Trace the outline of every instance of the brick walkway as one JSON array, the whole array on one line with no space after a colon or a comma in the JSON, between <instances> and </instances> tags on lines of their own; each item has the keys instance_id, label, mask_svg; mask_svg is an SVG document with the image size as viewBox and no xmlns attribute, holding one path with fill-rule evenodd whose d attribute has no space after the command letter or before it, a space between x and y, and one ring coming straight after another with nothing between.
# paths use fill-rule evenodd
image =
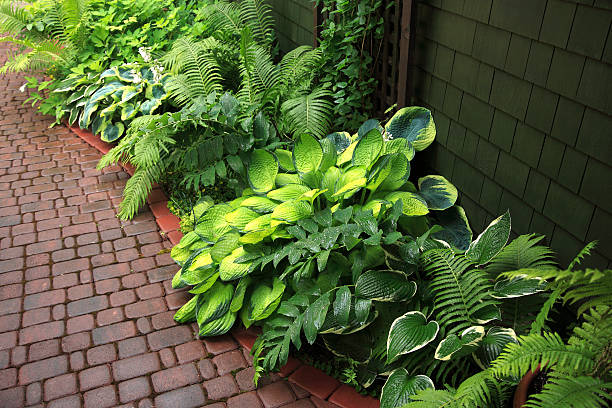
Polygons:
<instances>
[{"instance_id":1,"label":"brick walkway","mask_svg":"<svg viewBox=\"0 0 612 408\"><path fill-rule=\"evenodd\" d=\"M264 380L257 391L253 389L249 354L229 336L201 341L194 338L195 326L177 325L172 318L174 311L186 301L188 293L171 289L170 280L178 268L168 254L169 241L163 239L148 208L131 222L120 222L114 214L128 175L118 167L97 171L95 167L100 155L63 126L48 129L51 120L21 102L28 96L18 91L24 80L18 75L0 76L0 407L44 406L51 407L109 407L113 406L185 408L203 406L218 408L297 407L303 408L336 406L322 401L275 375ZM2 63L6 48L0 48Z\"/></svg>"}]
</instances>

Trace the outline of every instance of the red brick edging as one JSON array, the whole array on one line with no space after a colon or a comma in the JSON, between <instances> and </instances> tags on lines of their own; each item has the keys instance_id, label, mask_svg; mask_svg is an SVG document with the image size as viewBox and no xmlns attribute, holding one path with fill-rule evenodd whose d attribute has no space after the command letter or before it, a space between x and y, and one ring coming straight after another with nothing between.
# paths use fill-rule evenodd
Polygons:
<instances>
[{"instance_id":1,"label":"red brick edging","mask_svg":"<svg viewBox=\"0 0 612 408\"><path fill-rule=\"evenodd\" d=\"M280 370L279 375L298 385L321 400L330 402L344 408L379 408L380 402L374 398L361 395L353 388L336 380L319 369L304 364L290 356L288 363ZM147 199L150 208L160 229L166 234L174 246L183 238L179 226L180 219L169 211L167 204L168 200L159 186L155 186ZM69 129L83 140L105 155L114 146L101 140L99 136L94 135L90 131L66 124ZM246 349L251 350L257 336L254 330L234 329L231 334ZM134 174L134 167L127 163L119 163L130 176Z\"/></svg>"}]
</instances>

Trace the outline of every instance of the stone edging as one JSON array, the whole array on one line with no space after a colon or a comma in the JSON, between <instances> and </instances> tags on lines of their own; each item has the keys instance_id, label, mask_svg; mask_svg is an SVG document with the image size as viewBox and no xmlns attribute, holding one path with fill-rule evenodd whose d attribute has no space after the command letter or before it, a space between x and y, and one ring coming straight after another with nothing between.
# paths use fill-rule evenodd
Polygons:
<instances>
[{"instance_id":1,"label":"stone edging","mask_svg":"<svg viewBox=\"0 0 612 408\"><path fill-rule=\"evenodd\" d=\"M298 385L319 399L333 403L343 408L379 408L380 402L374 398L361 395L353 388L336 380L319 369L303 364L293 357L289 357L288 363L280 370L279 375ZM167 198L159 186L155 186L147 199L149 206L155 217L155 220L159 227L175 246L182 237L179 225L180 219L169 211L167 207ZM69 129L83 140L105 155L113 146L101 140L99 136L94 135L90 131L66 124ZM253 330L233 329L231 334L246 349L251 350L257 336ZM134 175L134 167L127 163L119 163L129 175Z\"/></svg>"}]
</instances>

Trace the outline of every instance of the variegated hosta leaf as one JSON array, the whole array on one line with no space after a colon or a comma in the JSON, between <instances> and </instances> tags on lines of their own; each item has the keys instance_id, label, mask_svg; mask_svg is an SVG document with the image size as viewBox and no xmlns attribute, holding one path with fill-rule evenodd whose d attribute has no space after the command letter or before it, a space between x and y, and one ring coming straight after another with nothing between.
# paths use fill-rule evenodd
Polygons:
<instances>
[{"instance_id":1,"label":"variegated hosta leaf","mask_svg":"<svg viewBox=\"0 0 612 408\"><path fill-rule=\"evenodd\" d=\"M121 137L123 133L125 128L123 122L115 122L114 124L110 124L104 128L101 134L101 139L106 142L110 143L116 141L120 137Z\"/></svg>"},{"instance_id":2,"label":"variegated hosta leaf","mask_svg":"<svg viewBox=\"0 0 612 408\"><path fill-rule=\"evenodd\" d=\"M306 192L310 190L308 186L300 184L289 184L274 190L268 192L267 197L272 200L283 202L297 199Z\"/></svg>"},{"instance_id":3,"label":"variegated hosta leaf","mask_svg":"<svg viewBox=\"0 0 612 408\"><path fill-rule=\"evenodd\" d=\"M348 357L363 364L369 360L372 353L372 347L368 338L364 338L365 334L361 332L351 335L323 335L323 340L326 347L335 355L342 357Z\"/></svg>"},{"instance_id":4,"label":"variegated hosta leaf","mask_svg":"<svg viewBox=\"0 0 612 408\"><path fill-rule=\"evenodd\" d=\"M494 287L494 290L491 296L498 299L503 299L520 297L534 294L542 291L546 289L546 282L538 279L516 278L506 280L497 281Z\"/></svg>"},{"instance_id":5,"label":"variegated hosta leaf","mask_svg":"<svg viewBox=\"0 0 612 408\"><path fill-rule=\"evenodd\" d=\"M405 139L413 145L416 151L422 151L432 143L436 135L435 125L430 111L426 108L413 106L404 108L397 111L391 119L387 123L385 127L388 137L392 139L399 138Z\"/></svg>"},{"instance_id":6,"label":"variegated hosta leaf","mask_svg":"<svg viewBox=\"0 0 612 408\"><path fill-rule=\"evenodd\" d=\"M128 104L122 105L121 112L121 120L124 121L129 120L133 118L137 115L138 111L138 106L135 105L131 103L126 103Z\"/></svg>"},{"instance_id":7,"label":"variegated hosta leaf","mask_svg":"<svg viewBox=\"0 0 612 408\"><path fill-rule=\"evenodd\" d=\"M232 211L232 207L226 204L216 204L206 211L206 213L199 219L194 231L206 241L213 243L217 241L221 235L231 230L231 228L225 219L225 215Z\"/></svg>"},{"instance_id":8,"label":"variegated hosta leaf","mask_svg":"<svg viewBox=\"0 0 612 408\"><path fill-rule=\"evenodd\" d=\"M336 191L338 179L340 178L341 172L337 167L331 166L333 167L328 168L324 174L323 178L321 182L321 188L326 190L324 194L327 199L331 201L336 201L336 198L333 197Z\"/></svg>"},{"instance_id":9,"label":"variegated hosta leaf","mask_svg":"<svg viewBox=\"0 0 612 408\"><path fill-rule=\"evenodd\" d=\"M225 219L228 224L233 228L238 230L242 232L247 224L259 216L259 214L251 210L246 207L239 207L231 212L225 215Z\"/></svg>"},{"instance_id":10,"label":"variegated hosta leaf","mask_svg":"<svg viewBox=\"0 0 612 408\"><path fill-rule=\"evenodd\" d=\"M237 313L228 312L218 319L212 321L204 325L199 327L199 337L207 337L218 336L227 333L232 327L236 319Z\"/></svg>"},{"instance_id":11,"label":"variegated hosta leaf","mask_svg":"<svg viewBox=\"0 0 612 408\"><path fill-rule=\"evenodd\" d=\"M178 271L177 271L173 277L171 284L173 289L179 289L188 286L186 283L181 280L181 275L182 271L180 270Z\"/></svg>"},{"instance_id":12,"label":"variegated hosta leaf","mask_svg":"<svg viewBox=\"0 0 612 408\"><path fill-rule=\"evenodd\" d=\"M275 180L278 173L278 164L274 156L265 150L261 149L255 149L251 155L251 162L247 169L249 182L253 190L257 193L265 193L271 190L275 187Z\"/></svg>"},{"instance_id":13,"label":"variegated hosta leaf","mask_svg":"<svg viewBox=\"0 0 612 408\"><path fill-rule=\"evenodd\" d=\"M172 248L171 252L171 256L175 262L181 264L187 260L190 255L192 251L188 249L180 247L177 245Z\"/></svg>"},{"instance_id":14,"label":"variegated hosta leaf","mask_svg":"<svg viewBox=\"0 0 612 408\"><path fill-rule=\"evenodd\" d=\"M119 89L125 86L123 83L115 81L105 85L97 89L89 98L89 103L95 103L109 96Z\"/></svg>"},{"instance_id":15,"label":"variegated hosta leaf","mask_svg":"<svg viewBox=\"0 0 612 408\"><path fill-rule=\"evenodd\" d=\"M507 242L510 234L511 224L511 218L508 211L490 223L488 227L480 234L476 240L471 243L465 254L466 257L477 264L485 264L495 257L503 248Z\"/></svg>"},{"instance_id":16,"label":"variegated hosta leaf","mask_svg":"<svg viewBox=\"0 0 612 408\"><path fill-rule=\"evenodd\" d=\"M201 281L190 290L189 289L189 293L195 294L199 294L204 293L209 290L218 279L220 273L215 269L211 268L201 272L200 279Z\"/></svg>"},{"instance_id":17,"label":"variegated hosta leaf","mask_svg":"<svg viewBox=\"0 0 612 408\"><path fill-rule=\"evenodd\" d=\"M196 312L197 296L194 296L184 305L176 312L173 319L179 323L186 323L196 321Z\"/></svg>"},{"instance_id":18,"label":"variegated hosta leaf","mask_svg":"<svg viewBox=\"0 0 612 408\"><path fill-rule=\"evenodd\" d=\"M378 301L400 302L410 299L416 292L417 286L415 282L408 280L407 276L400 272L388 270L388 271L371 270L366 272L359 276L356 283L355 292L356 296Z\"/></svg>"},{"instance_id":19,"label":"variegated hosta leaf","mask_svg":"<svg viewBox=\"0 0 612 408\"><path fill-rule=\"evenodd\" d=\"M323 158L323 150L317 139L310 135L306 134L302 134L296 138L293 150L293 160L295 169L300 173L306 173L318 170Z\"/></svg>"},{"instance_id":20,"label":"variegated hosta leaf","mask_svg":"<svg viewBox=\"0 0 612 408\"><path fill-rule=\"evenodd\" d=\"M232 251L232 253L224 258L220 263L219 268L220 278L224 281L228 281L238 279L248 274L249 269L251 264L250 262L244 263L237 263L233 261L247 254L242 245Z\"/></svg>"},{"instance_id":21,"label":"variegated hosta leaf","mask_svg":"<svg viewBox=\"0 0 612 408\"><path fill-rule=\"evenodd\" d=\"M497 358L508 343L518 343L516 333L510 328L506 328L494 326L489 329L483 338L479 347L473 354L475 361L484 369L488 368L493 360Z\"/></svg>"},{"instance_id":22,"label":"variegated hosta leaf","mask_svg":"<svg viewBox=\"0 0 612 408\"><path fill-rule=\"evenodd\" d=\"M264 319L271 315L278 306L282 298L285 288L285 286L282 281L277 278L274 278L272 288L264 284L258 285L253 291L250 298L249 315L250 320L255 321Z\"/></svg>"},{"instance_id":23,"label":"variegated hosta leaf","mask_svg":"<svg viewBox=\"0 0 612 408\"><path fill-rule=\"evenodd\" d=\"M382 389L380 404L380 408L400 408L412 401L411 396L415 395L421 390L429 388L435 388L433 382L429 377L422 375L410 376L405 368L399 368L391 373Z\"/></svg>"},{"instance_id":24,"label":"variegated hosta leaf","mask_svg":"<svg viewBox=\"0 0 612 408\"><path fill-rule=\"evenodd\" d=\"M182 281L190 285L195 285L205 278L206 270L212 267L213 262L209 252L210 252L210 248L203 248L196 251L186 260L181 269L181 277Z\"/></svg>"},{"instance_id":25,"label":"variegated hosta leaf","mask_svg":"<svg viewBox=\"0 0 612 408\"><path fill-rule=\"evenodd\" d=\"M271 214L265 214L254 219L249 222L244 228L244 232L260 231L269 228L272 216Z\"/></svg>"},{"instance_id":26,"label":"variegated hosta leaf","mask_svg":"<svg viewBox=\"0 0 612 408\"><path fill-rule=\"evenodd\" d=\"M414 193L402 191L396 191L398 192L393 192L385 196L386 200L394 203L399 200L403 201L402 202L402 214L409 216L419 216L428 214L429 212L427 204L419 195Z\"/></svg>"},{"instance_id":27,"label":"variegated hosta leaf","mask_svg":"<svg viewBox=\"0 0 612 408\"><path fill-rule=\"evenodd\" d=\"M234 289L231 284L225 284L217 280L206 293L200 294L199 293L196 308L196 314L198 325L201 327L221 317L229 311Z\"/></svg>"},{"instance_id":28,"label":"variegated hosta leaf","mask_svg":"<svg viewBox=\"0 0 612 408\"><path fill-rule=\"evenodd\" d=\"M312 206L308 203L304 201L291 200L280 204L275 208L272 214L272 219L275 220L289 223L293 223L300 219L308 217L312 214ZM275 226L274 223L271 223L272 226Z\"/></svg>"},{"instance_id":29,"label":"variegated hosta leaf","mask_svg":"<svg viewBox=\"0 0 612 408\"><path fill-rule=\"evenodd\" d=\"M236 232L232 231L226 233L220 237L218 241L213 245L210 251L211 256L214 262L218 263L222 261L227 255L231 254L234 250L240 246L239 243L240 234Z\"/></svg>"},{"instance_id":30,"label":"variegated hosta leaf","mask_svg":"<svg viewBox=\"0 0 612 408\"><path fill-rule=\"evenodd\" d=\"M80 116L79 123L79 127L83 128L84 129L88 127L91 121L91 118L93 114L97 109L98 107L98 103L94 102L88 101L83 110Z\"/></svg>"},{"instance_id":31,"label":"variegated hosta leaf","mask_svg":"<svg viewBox=\"0 0 612 408\"><path fill-rule=\"evenodd\" d=\"M424 314L418 311L411 311L396 319L391 326L388 337L387 344L387 363L394 361L400 355L411 353L423 347L435 339L439 329L438 323L434 321L428 322Z\"/></svg>"},{"instance_id":32,"label":"variegated hosta leaf","mask_svg":"<svg viewBox=\"0 0 612 408\"><path fill-rule=\"evenodd\" d=\"M330 166L335 166L337 159L337 154L336 147L330 139L326 138L319 141L323 152L323 154L319 170L324 173Z\"/></svg>"},{"instance_id":33,"label":"variegated hosta leaf","mask_svg":"<svg viewBox=\"0 0 612 408\"><path fill-rule=\"evenodd\" d=\"M473 326L464 330L459 336L455 334L451 334L441 341L435 351L434 358L444 361L450 360L452 356L465 349L466 348L475 348L484 336L484 327L480 326Z\"/></svg>"},{"instance_id":34,"label":"variegated hosta leaf","mask_svg":"<svg viewBox=\"0 0 612 408\"><path fill-rule=\"evenodd\" d=\"M383 148L383 137L378 129L374 128L369 131L362 137L358 141L353 153L352 164L356 166L363 166L368 169L373 165L380 155Z\"/></svg>"},{"instance_id":35,"label":"variegated hosta leaf","mask_svg":"<svg viewBox=\"0 0 612 408\"><path fill-rule=\"evenodd\" d=\"M249 286L253 279L249 276L246 276L241 279L236 287L231 303L230 307L230 311L235 313L239 311L242 307L244 299L244 297Z\"/></svg>"},{"instance_id":36,"label":"variegated hosta leaf","mask_svg":"<svg viewBox=\"0 0 612 408\"><path fill-rule=\"evenodd\" d=\"M349 133L345 132L336 132L326 136L326 139L329 139L335 147L337 154L340 154L348 148L352 141Z\"/></svg>"},{"instance_id":37,"label":"variegated hosta leaf","mask_svg":"<svg viewBox=\"0 0 612 408\"><path fill-rule=\"evenodd\" d=\"M385 142L384 150L384 154L402 153L406 157L409 162L414 158L415 154L415 150L413 145L405 139L399 138L397 139L393 139Z\"/></svg>"},{"instance_id":38,"label":"variegated hosta leaf","mask_svg":"<svg viewBox=\"0 0 612 408\"><path fill-rule=\"evenodd\" d=\"M274 153L277 159L280 166L283 170L291 172L295 172L296 170L293 163L293 159L292 152L282 149L276 149Z\"/></svg>"},{"instance_id":39,"label":"variegated hosta leaf","mask_svg":"<svg viewBox=\"0 0 612 408\"><path fill-rule=\"evenodd\" d=\"M366 175L366 169L362 166L353 166L344 171L336 183L334 197L341 197L345 198L358 189L365 186L367 182Z\"/></svg>"},{"instance_id":40,"label":"variegated hosta leaf","mask_svg":"<svg viewBox=\"0 0 612 408\"><path fill-rule=\"evenodd\" d=\"M444 210L453 206L457 200L458 194L457 189L447 180L444 177L436 175L431 175L418 179L419 191L419 195L425 199L430 210Z\"/></svg>"},{"instance_id":41,"label":"variegated hosta leaf","mask_svg":"<svg viewBox=\"0 0 612 408\"><path fill-rule=\"evenodd\" d=\"M368 177L368 183L366 188L372 191L377 190L385 181L385 184L389 184L393 182L398 182L400 187L404 183L410 172L410 164L404 155L396 153L381 157L374 166Z\"/></svg>"},{"instance_id":42,"label":"variegated hosta leaf","mask_svg":"<svg viewBox=\"0 0 612 408\"><path fill-rule=\"evenodd\" d=\"M441 212L434 213L437 221L437 225L442 225L443 229L432 234L432 237L443 241L461 250L466 250L469 246L472 239L472 232L467 217L463 208L457 205Z\"/></svg>"}]
</instances>

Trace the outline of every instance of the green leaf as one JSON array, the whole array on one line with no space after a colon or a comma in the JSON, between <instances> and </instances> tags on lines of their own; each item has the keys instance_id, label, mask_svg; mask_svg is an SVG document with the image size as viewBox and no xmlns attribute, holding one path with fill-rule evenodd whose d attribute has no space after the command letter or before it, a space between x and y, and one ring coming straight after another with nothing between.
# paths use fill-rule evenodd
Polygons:
<instances>
[{"instance_id":1,"label":"green leaf","mask_svg":"<svg viewBox=\"0 0 612 408\"><path fill-rule=\"evenodd\" d=\"M503 248L507 242L510 234L511 220L509 212L507 212L490 223L488 227L480 234L476 240L471 243L465 254L466 258L480 265L488 262L496 256Z\"/></svg>"},{"instance_id":2,"label":"green leaf","mask_svg":"<svg viewBox=\"0 0 612 408\"><path fill-rule=\"evenodd\" d=\"M261 231L269 228L271 223L271 214L266 214L256 218L251 221L244 227L244 231L247 232Z\"/></svg>"},{"instance_id":3,"label":"green leaf","mask_svg":"<svg viewBox=\"0 0 612 408\"><path fill-rule=\"evenodd\" d=\"M409 216L419 216L428 214L429 212L427 204L418 194L402 191L396 191L398 192L393 192L385 196L385 200L395 203L396 201L401 200L402 202L402 214Z\"/></svg>"},{"instance_id":4,"label":"green leaf","mask_svg":"<svg viewBox=\"0 0 612 408\"><path fill-rule=\"evenodd\" d=\"M196 307L197 301L198 296L194 296L184 305L176 312L173 319L179 323L188 323L196 320Z\"/></svg>"},{"instance_id":5,"label":"green leaf","mask_svg":"<svg viewBox=\"0 0 612 408\"><path fill-rule=\"evenodd\" d=\"M397 182L399 184L403 184L407 178L410 172L410 163L403 154L395 153L396 154L386 155L380 158L374 166L369 174L367 188L372 191L374 191L380 187L383 183L390 184Z\"/></svg>"},{"instance_id":6,"label":"green leaf","mask_svg":"<svg viewBox=\"0 0 612 408\"><path fill-rule=\"evenodd\" d=\"M380 404L380 408L400 408L412 401L411 396L415 395L420 391L426 389L435 389L433 382L429 377L422 375L410 376L405 368L399 368L392 372L382 389Z\"/></svg>"},{"instance_id":7,"label":"green leaf","mask_svg":"<svg viewBox=\"0 0 612 408\"><path fill-rule=\"evenodd\" d=\"M204 325L199 327L199 337L218 336L227 333L232 327L236 319L236 313L227 312L225 315Z\"/></svg>"},{"instance_id":8,"label":"green leaf","mask_svg":"<svg viewBox=\"0 0 612 408\"><path fill-rule=\"evenodd\" d=\"M310 135L306 134L299 135L294 143L293 154L294 168L300 173L307 173L313 171L318 170L323 158L323 150L317 139Z\"/></svg>"},{"instance_id":9,"label":"green leaf","mask_svg":"<svg viewBox=\"0 0 612 408\"><path fill-rule=\"evenodd\" d=\"M375 128L370 130L367 134L360 138L353 153L352 164L356 166L363 166L369 169L373 165L380 155L383 148L383 139L379 130Z\"/></svg>"},{"instance_id":10,"label":"green leaf","mask_svg":"<svg viewBox=\"0 0 612 408\"><path fill-rule=\"evenodd\" d=\"M236 287L230 306L230 312L237 313L242 307L243 303L245 294L252 280L251 276L246 276L241 279Z\"/></svg>"},{"instance_id":11,"label":"green leaf","mask_svg":"<svg viewBox=\"0 0 612 408\"><path fill-rule=\"evenodd\" d=\"M415 150L413 145L405 139L398 138L400 139L395 139L385 142L384 149L384 154L388 154L399 153L403 154L409 162L414 158L415 154Z\"/></svg>"},{"instance_id":12,"label":"green leaf","mask_svg":"<svg viewBox=\"0 0 612 408\"><path fill-rule=\"evenodd\" d=\"M444 177L436 175L431 175L418 179L419 191L419 195L425 199L430 210L445 210L453 206L457 200L458 194L457 189L447 180Z\"/></svg>"},{"instance_id":13,"label":"green leaf","mask_svg":"<svg viewBox=\"0 0 612 408\"><path fill-rule=\"evenodd\" d=\"M394 361L398 356L416 351L423 347L435 339L439 329L438 323L434 321L428 322L424 314L417 311L411 311L397 318L392 324L389 333L387 343L387 363Z\"/></svg>"},{"instance_id":14,"label":"green leaf","mask_svg":"<svg viewBox=\"0 0 612 408\"><path fill-rule=\"evenodd\" d=\"M484 327L480 326L473 326L464 330L461 335L451 334L441 341L435 351L434 358L439 360L446 361L450 360L452 356L463 350L465 347L474 348L484 336Z\"/></svg>"},{"instance_id":15,"label":"green leaf","mask_svg":"<svg viewBox=\"0 0 612 408\"><path fill-rule=\"evenodd\" d=\"M213 243L217 241L223 234L231 230L231 228L225 220L225 215L232 211L232 207L226 204L217 204L208 209L204 215L199 219L195 228L195 232L202 237L205 241Z\"/></svg>"},{"instance_id":16,"label":"green leaf","mask_svg":"<svg viewBox=\"0 0 612 408\"><path fill-rule=\"evenodd\" d=\"M366 185L367 181L365 177L366 173L365 167L359 166L351 167L342 173L336 184L336 192L331 196L334 197L342 196L343 198L347 198L358 189Z\"/></svg>"},{"instance_id":17,"label":"green leaf","mask_svg":"<svg viewBox=\"0 0 612 408\"><path fill-rule=\"evenodd\" d=\"M438 224L443 227L443 229L432 234L432 237L442 240L446 242L460 250L466 250L469 246L472 239L472 232L467 217L463 208L457 205L441 212L434 213Z\"/></svg>"},{"instance_id":18,"label":"green leaf","mask_svg":"<svg viewBox=\"0 0 612 408\"><path fill-rule=\"evenodd\" d=\"M218 279L219 275L218 271L214 269L206 269L202 274L200 278L200 282L191 289L189 293L195 294L199 294L204 293L210 289Z\"/></svg>"},{"instance_id":19,"label":"green leaf","mask_svg":"<svg viewBox=\"0 0 612 408\"><path fill-rule=\"evenodd\" d=\"M322 326L325 320L330 304L331 298L331 294L328 292L321 296L307 308L304 318L303 327L304 334L309 344L313 344L316 338L318 331Z\"/></svg>"},{"instance_id":20,"label":"green leaf","mask_svg":"<svg viewBox=\"0 0 612 408\"><path fill-rule=\"evenodd\" d=\"M271 315L278 306L282 298L285 288L284 283L279 279L275 277L274 279L272 288L264 284L258 285L253 292L250 299L249 319L253 321L262 320Z\"/></svg>"},{"instance_id":21,"label":"green leaf","mask_svg":"<svg viewBox=\"0 0 612 408\"><path fill-rule=\"evenodd\" d=\"M208 323L221 317L229 311L231 301L235 290L231 284L224 284L218 281L205 293L198 295L198 301L196 307L196 315L198 324L200 327Z\"/></svg>"},{"instance_id":22,"label":"green leaf","mask_svg":"<svg viewBox=\"0 0 612 408\"><path fill-rule=\"evenodd\" d=\"M126 103L128 104L123 105L121 111L121 120L124 121L131 119L138 113L138 111L135 105L130 103Z\"/></svg>"},{"instance_id":23,"label":"green leaf","mask_svg":"<svg viewBox=\"0 0 612 408\"><path fill-rule=\"evenodd\" d=\"M240 234L232 231L233 232L228 232L221 236L217 242L213 246L210 251L210 254L213 260L218 263L222 261L226 256L232 253L235 249L239 247L239 242Z\"/></svg>"},{"instance_id":24,"label":"green leaf","mask_svg":"<svg viewBox=\"0 0 612 408\"><path fill-rule=\"evenodd\" d=\"M503 280L496 282L493 292L491 296L498 299L502 299L515 298L534 294L542 291L546 289L546 282L539 279L515 278L508 280Z\"/></svg>"},{"instance_id":25,"label":"green leaf","mask_svg":"<svg viewBox=\"0 0 612 408\"><path fill-rule=\"evenodd\" d=\"M371 270L366 272L359 276L356 283L355 292L356 296L378 301L384 301L395 302L406 301L416 294L417 286L415 282L408 280L407 276L400 272L388 270L390 271Z\"/></svg>"},{"instance_id":26,"label":"green leaf","mask_svg":"<svg viewBox=\"0 0 612 408\"><path fill-rule=\"evenodd\" d=\"M241 232L245 231L245 226L250 222L255 219L259 217L259 214L253 211L246 207L238 207L237 209L225 215L225 220L231 227L236 229Z\"/></svg>"},{"instance_id":27,"label":"green leaf","mask_svg":"<svg viewBox=\"0 0 612 408\"><path fill-rule=\"evenodd\" d=\"M337 159L337 155L336 148L333 143L330 139L325 138L320 140L319 142L322 148L323 155L319 170L322 172L324 172L332 166L335 166Z\"/></svg>"},{"instance_id":28,"label":"green leaf","mask_svg":"<svg viewBox=\"0 0 612 408\"><path fill-rule=\"evenodd\" d=\"M342 152L346 150L351 143L351 139L349 133L345 132L336 132L327 136L326 139L330 140L334 146L336 150L337 154L341 154Z\"/></svg>"},{"instance_id":29,"label":"green leaf","mask_svg":"<svg viewBox=\"0 0 612 408\"><path fill-rule=\"evenodd\" d=\"M341 171L336 167L332 166L326 170L322 179L321 184L321 188L325 190L324 194L327 199L331 201L337 201L333 196L336 192L336 187L339 177L340 179Z\"/></svg>"},{"instance_id":30,"label":"green leaf","mask_svg":"<svg viewBox=\"0 0 612 408\"><path fill-rule=\"evenodd\" d=\"M257 193L265 193L271 190L275 187L275 179L278 172L278 165L274 156L265 150L261 149L257 149L252 152L250 165L248 167L248 177L251 188Z\"/></svg>"},{"instance_id":31,"label":"green leaf","mask_svg":"<svg viewBox=\"0 0 612 408\"><path fill-rule=\"evenodd\" d=\"M336 295L335 299L333 303L333 314L335 319L341 326L345 326L348 324L351 307L351 292L347 286L342 286L336 291Z\"/></svg>"},{"instance_id":32,"label":"green leaf","mask_svg":"<svg viewBox=\"0 0 612 408\"><path fill-rule=\"evenodd\" d=\"M276 207L272 213L272 219L286 222L291 223L295 222L300 219L310 216L312 213L312 206L308 203L304 201L291 200L280 204Z\"/></svg>"},{"instance_id":33,"label":"green leaf","mask_svg":"<svg viewBox=\"0 0 612 408\"><path fill-rule=\"evenodd\" d=\"M124 131L124 124L121 122L116 122L105 127L101 134L101 139L106 142L112 142L116 141L120 137L121 137Z\"/></svg>"},{"instance_id":34,"label":"green leaf","mask_svg":"<svg viewBox=\"0 0 612 408\"><path fill-rule=\"evenodd\" d=\"M277 189L267 192L267 197L272 200L284 202L292 200L298 199L301 195L310 190L310 187L300 184L289 184Z\"/></svg>"},{"instance_id":35,"label":"green leaf","mask_svg":"<svg viewBox=\"0 0 612 408\"><path fill-rule=\"evenodd\" d=\"M83 130L84 129L88 128L91 121L91 118L93 114L97 109L98 107L98 103L89 101L85 106L79 120L79 128L80 126Z\"/></svg>"},{"instance_id":36,"label":"green leaf","mask_svg":"<svg viewBox=\"0 0 612 408\"><path fill-rule=\"evenodd\" d=\"M516 333L510 328L505 328L494 326L489 329L483 338L479 347L473 354L476 361L483 369L488 368L492 362L498 357L507 344L512 343L518 343Z\"/></svg>"},{"instance_id":37,"label":"green leaf","mask_svg":"<svg viewBox=\"0 0 612 408\"><path fill-rule=\"evenodd\" d=\"M357 134L358 132L358 138L362 138L363 137L369 132L372 130L378 130L381 135L384 130L381 125L379 121L375 119L370 119L366 121L359 127Z\"/></svg>"},{"instance_id":38,"label":"green leaf","mask_svg":"<svg viewBox=\"0 0 612 408\"><path fill-rule=\"evenodd\" d=\"M279 186L283 186L289 184L302 184L302 180L301 180L299 175L296 174L280 173L276 176L276 185Z\"/></svg>"},{"instance_id":39,"label":"green leaf","mask_svg":"<svg viewBox=\"0 0 612 408\"><path fill-rule=\"evenodd\" d=\"M293 163L293 157L291 152L287 150L281 149L276 149L274 153L280 165L281 169L286 171L295 172L296 170Z\"/></svg>"},{"instance_id":40,"label":"green leaf","mask_svg":"<svg viewBox=\"0 0 612 408\"><path fill-rule=\"evenodd\" d=\"M228 281L238 279L248 274L250 267L251 263L237 263L233 261L247 254L242 245L232 251L232 253L224 258L220 263L219 268L220 278L224 281Z\"/></svg>"},{"instance_id":41,"label":"green leaf","mask_svg":"<svg viewBox=\"0 0 612 408\"><path fill-rule=\"evenodd\" d=\"M257 196L251 196L242 201L240 205L249 208L257 213L264 214L272 212L274 208L279 204L265 197Z\"/></svg>"},{"instance_id":42,"label":"green leaf","mask_svg":"<svg viewBox=\"0 0 612 408\"><path fill-rule=\"evenodd\" d=\"M401 138L405 139L413 145L416 151L422 151L433 142L436 133L435 126L431 113L428 109L421 107L407 107L397 111L391 119L387 123L385 127L388 136L392 139Z\"/></svg>"}]
</instances>

